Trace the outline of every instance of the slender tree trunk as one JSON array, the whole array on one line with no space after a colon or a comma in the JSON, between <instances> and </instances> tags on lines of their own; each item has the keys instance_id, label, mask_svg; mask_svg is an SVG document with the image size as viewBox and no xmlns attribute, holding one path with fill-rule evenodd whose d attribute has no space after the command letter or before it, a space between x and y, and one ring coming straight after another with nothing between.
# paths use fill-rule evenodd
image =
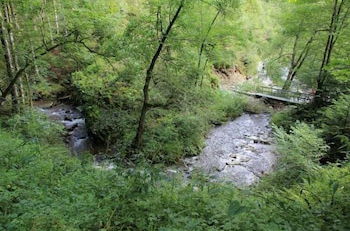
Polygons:
<instances>
[{"instance_id":1,"label":"slender tree trunk","mask_svg":"<svg viewBox=\"0 0 350 231\"><path fill-rule=\"evenodd\" d=\"M329 26L327 42L323 53L323 57L320 68L319 73L317 80L317 87L316 96L315 100L319 103L321 102L323 97L324 85L326 81L329 74L325 68L331 61L332 54L336 43L340 33L344 29L345 23L349 16L349 11L350 7L347 7L343 13L346 0L333 0L333 8L332 15Z\"/></svg>"},{"instance_id":2,"label":"slender tree trunk","mask_svg":"<svg viewBox=\"0 0 350 231\"><path fill-rule=\"evenodd\" d=\"M284 90L289 90L290 87L294 78L295 74L296 74L294 70L296 65L295 60L297 51L297 47L300 35L299 32L295 37L292 54L291 61L288 73L287 78L284 84L283 89Z\"/></svg>"},{"instance_id":3,"label":"slender tree trunk","mask_svg":"<svg viewBox=\"0 0 350 231\"><path fill-rule=\"evenodd\" d=\"M38 79L40 79L41 76L39 68L36 61L34 60L33 64L35 73ZM34 49L32 45L31 44L31 49L32 57L35 57Z\"/></svg>"},{"instance_id":4,"label":"slender tree trunk","mask_svg":"<svg viewBox=\"0 0 350 231\"><path fill-rule=\"evenodd\" d=\"M3 3L1 4L0 5L0 17L1 21L0 36L1 44L3 48L5 64L6 64L6 68L8 80L10 82L13 78L14 72L14 68L13 57L11 51L11 47L9 39L9 33L7 29L8 26L6 26L8 22L7 20L8 20L6 13L7 13L6 8L6 7ZM16 86L13 86L9 92L7 93L11 93L12 101L12 108L15 112L19 110L18 98L18 94ZM2 94L2 100L1 98L2 104L5 100L7 95Z\"/></svg>"},{"instance_id":5,"label":"slender tree trunk","mask_svg":"<svg viewBox=\"0 0 350 231\"><path fill-rule=\"evenodd\" d=\"M295 73L291 68L288 73L287 78L284 84L282 89L285 90L289 90L296 75L296 71ZM296 67L291 67L294 68Z\"/></svg>"},{"instance_id":6,"label":"slender tree trunk","mask_svg":"<svg viewBox=\"0 0 350 231\"><path fill-rule=\"evenodd\" d=\"M64 40L58 43L53 45L50 47L42 46L38 48L45 49L40 53L31 58L27 58L24 63L24 64L18 71L14 73L10 72L9 73L10 78L9 83L5 89L1 91L1 95L0 99L2 102L5 101L10 92L12 92L15 87L15 85L18 80L25 72L29 66L31 66L35 60L62 46L69 43L80 43L82 42L76 39L78 38L75 38L71 40ZM6 47L6 40L3 35L3 31L1 28L0 33L0 37L2 45L5 44ZM60 39L66 39L70 36L75 35L75 31L73 31L66 36ZM8 56L6 51L5 61L6 59L6 64L9 68L10 66L7 61L12 59L8 59ZM0 15L2 19L2 15L0 14Z\"/></svg>"},{"instance_id":7,"label":"slender tree trunk","mask_svg":"<svg viewBox=\"0 0 350 231\"><path fill-rule=\"evenodd\" d=\"M47 24L48 26L47 31L49 32L51 41L53 41L54 37L53 34L52 30L53 32L53 26L52 28L51 20L48 14L46 14L45 10L43 10L44 16L46 19L48 24ZM47 6L47 2L48 1L44 0L44 6Z\"/></svg>"},{"instance_id":8,"label":"slender tree trunk","mask_svg":"<svg viewBox=\"0 0 350 231\"><path fill-rule=\"evenodd\" d=\"M52 31L52 27L50 19L47 14L46 15L45 9L47 6L47 1L45 0L43 0L42 4L41 13L42 28L40 29L43 31L41 31L43 38L44 39L45 39L45 35L44 30L45 30L49 33L50 39L52 42L54 38ZM47 23L47 26L44 25Z\"/></svg>"},{"instance_id":9,"label":"slender tree trunk","mask_svg":"<svg viewBox=\"0 0 350 231\"><path fill-rule=\"evenodd\" d=\"M57 36L60 32L59 19L59 18L57 10L57 5L56 0L53 0L54 13L55 17L56 32Z\"/></svg>"},{"instance_id":10,"label":"slender tree trunk","mask_svg":"<svg viewBox=\"0 0 350 231\"><path fill-rule=\"evenodd\" d=\"M302 50L298 56L297 55L297 47L299 42L300 34L296 35L295 41L293 47L291 62L289 69L288 75L283 87L283 90L289 90L291 85L293 81L297 75L297 73L300 69L308 56L311 46L318 32L323 31L321 30L315 30L314 32L304 46L303 50Z\"/></svg>"},{"instance_id":11,"label":"slender tree trunk","mask_svg":"<svg viewBox=\"0 0 350 231\"><path fill-rule=\"evenodd\" d=\"M132 145L133 149L137 150L141 148L142 142L145 126L146 114L149 108L149 93L150 83L152 79L153 75L153 71L159 57L162 51L166 41L176 21L179 17L184 5L184 0L182 0L175 14L171 20L159 43L158 48L155 53L147 70L146 75L145 82L143 90L144 97L143 98L143 103L142 107L138 126L135 138Z\"/></svg>"},{"instance_id":12,"label":"slender tree trunk","mask_svg":"<svg viewBox=\"0 0 350 231\"><path fill-rule=\"evenodd\" d=\"M60 9L62 21L61 25L61 29L63 27L64 34L67 35L68 33L66 18L64 12L64 6L61 6L63 5L59 3L58 6L59 6L58 8Z\"/></svg>"},{"instance_id":13,"label":"slender tree trunk","mask_svg":"<svg viewBox=\"0 0 350 231\"><path fill-rule=\"evenodd\" d=\"M203 87L204 77L204 73L201 73L201 80L200 87L202 88ZM205 61L205 63L203 68L204 72L206 68L209 60L208 57Z\"/></svg>"},{"instance_id":14,"label":"slender tree trunk","mask_svg":"<svg viewBox=\"0 0 350 231\"><path fill-rule=\"evenodd\" d=\"M14 10L11 4L7 4L6 11L6 16L8 24L8 32L10 40L10 47L13 59L14 67L14 72L17 72L19 69L19 65L18 58L16 52L16 46L14 34L12 28L14 28L19 31L20 31L19 25L16 20ZM21 77L18 79L19 91L19 98L21 99L21 103L25 105L25 95L22 78Z\"/></svg>"},{"instance_id":15,"label":"slender tree trunk","mask_svg":"<svg viewBox=\"0 0 350 231\"><path fill-rule=\"evenodd\" d=\"M333 40L334 32L334 26L338 4L338 0L334 0L333 11L330 24L329 27L329 33L327 39L327 41L323 55L323 57L319 73L317 83L317 94L318 96L320 92L323 87L323 80L325 77L325 73L324 69L327 64L329 64L326 62L330 60L330 56L332 52L333 46L331 45Z\"/></svg>"},{"instance_id":16,"label":"slender tree trunk","mask_svg":"<svg viewBox=\"0 0 350 231\"><path fill-rule=\"evenodd\" d=\"M217 12L213 19L212 18L211 24L210 24L208 29L202 41L201 40L200 50L199 48L198 65L197 63L198 70L200 69L202 62L202 58L206 43L210 33L216 22L221 12L220 10L217 10ZM196 85L197 85L198 79L197 77L195 84Z\"/></svg>"},{"instance_id":17,"label":"slender tree trunk","mask_svg":"<svg viewBox=\"0 0 350 231\"><path fill-rule=\"evenodd\" d=\"M40 79L41 76L39 67L38 66L36 60L34 60L33 64L35 73L38 79ZM33 58L35 57L35 53L33 43L34 42L30 41L30 46L32 57ZM37 26L35 24L34 26L34 31L38 32L39 34L40 32L38 30Z\"/></svg>"},{"instance_id":18,"label":"slender tree trunk","mask_svg":"<svg viewBox=\"0 0 350 231\"><path fill-rule=\"evenodd\" d=\"M31 108L33 108L33 95L31 87L30 80L28 73L25 73L24 75L27 89L27 93L28 97L27 96L28 103Z\"/></svg>"},{"instance_id":19,"label":"slender tree trunk","mask_svg":"<svg viewBox=\"0 0 350 231\"><path fill-rule=\"evenodd\" d=\"M206 43L210 33L213 27L221 12L220 11L219 9L216 14L212 20L212 21L202 41L200 47L199 52L198 65L197 63L198 68L200 68L202 59L203 51L204 53L205 43Z\"/></svg>"}]
</instances>

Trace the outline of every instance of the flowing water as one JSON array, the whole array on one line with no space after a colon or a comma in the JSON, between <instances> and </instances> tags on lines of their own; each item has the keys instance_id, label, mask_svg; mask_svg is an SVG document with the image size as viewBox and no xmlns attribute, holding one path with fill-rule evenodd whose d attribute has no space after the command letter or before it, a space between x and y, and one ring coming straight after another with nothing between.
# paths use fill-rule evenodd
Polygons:
<instances>
[{"instance_id":1,"label":"flowing water","mask_svg":"<svg viewBox=\"0 0 350 231\"><path fill-rule=\"evenodd\" d=\"M72 154L76 155L90 150L90 142L86 125L85 120L81 112L75 107L63 104L55 106L38 106L39 110L46 114L50 118L64 125L66 132L66 142L71 150Z\"/></svg>"},{"instance_id":2,"label":"flowing water","mask_svg":"<svg viewBox=\"0 0 350 231\"><path fill-rule=\"evenodd\" d=\"M197 172L200 172L210 177L211 181L226 181L231 182L238 186L247 186L258 182L261 177L271 172L276 162L276 157L272 143L271 127L269 125L270 119L270 115L266 114L244 114L235 120L213 129L209 134L206 141L206 145L201 155L183 160L185 166L179 169L188 177ZM170 172L177 172L178 170L169 169Z\"/></svg>"},{"instance_id":3,"label":"flowing water","mask_svg":"<svg viewBox=\"0 0 350 231\"><path fill-rule=\"evenodd\" d=\"M272 143L271 127L269 125L270 119L270 115L266 114L244 114L235 120L213 129L208 135L206 141L206 145L201 154L201 155L183 160L184 165L168 169L168 173L181 172L188 178L198 172L202 173L210 177L211 181L226 181L231 182L238 186L247 186L258 182L261 177L271 172L276 162L276 157ZM72 153L76 155L91 150L91 145L86 126L85 120L82 114L77 108L67 105L62 104L55 106L38 106L39 110L46 114L52 119L59 122L64 125L66 132L66 141ZM96 161L93 166L106 170L114 169L114 165L110 163L106 165Z\"/></svg>"}]
</instances>

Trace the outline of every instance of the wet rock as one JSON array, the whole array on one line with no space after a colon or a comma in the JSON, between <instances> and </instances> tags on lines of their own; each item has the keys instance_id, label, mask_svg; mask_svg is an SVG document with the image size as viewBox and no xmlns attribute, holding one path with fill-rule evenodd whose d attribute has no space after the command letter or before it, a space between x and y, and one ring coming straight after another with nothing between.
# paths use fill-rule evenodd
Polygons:
<instances>
[{"instance_id":1,"label":"wet rock","mask_svg":"<svg viewBox=\"0 0 350 231\"><path fill-rule=\"evenodd\" d=\"M227 165L238 165L243 163L246 162L250 161L252 159L248 156L239 154L234 154L232 155L231 153L230 157L233 158L229 160L226 164Z\"/></svg>"},{"instance_id":2,"label":"wet rock","mask_svg":"<svg viewBox=\"0 0 350 231\"><path fill-rule=\"evenodd\" d=\"M57 121L64 125L67 132L67 136L66 139L67 143L71 150L72 154L79 154L90 150L90 142L86 125L85 120L81 112L73 107L68 105L60 104L62 105L55 106L43 107L39 107L39 110L47 115L52 119Z\"/></svg>"}]
</instances>

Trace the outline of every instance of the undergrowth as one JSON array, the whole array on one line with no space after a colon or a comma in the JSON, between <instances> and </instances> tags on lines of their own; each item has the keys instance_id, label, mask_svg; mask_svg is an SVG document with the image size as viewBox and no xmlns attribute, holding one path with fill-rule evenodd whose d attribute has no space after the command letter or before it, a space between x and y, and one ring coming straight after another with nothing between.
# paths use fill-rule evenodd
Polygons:
<instances>
[{"instance_id":1,"label":"undergrowth","mask_svg":"<svg viewBox=\"0 0 350 231\"><path fill-rule=\"evenodd\" d=\"M348 196L350 192L350 176L349 165L317 167L317 160L326 148L315 129L304 124L293 127L293 132L289 134L282 130L277 130L280 153L284 155L281 166L271 178L279 179L277 181L266 178L258 187L238 189L229 184L213 183L197 178L184 182L181 177L172 179L154 166L140 165L132 169L126 169L120 166L110 171L94 168L88 155L82 161L68 155L68 150L58 143L49 144L44 139L30 140L25 135L32 126L0 128L0 230L181 230L349 230L350 201ZM41 121L35 131L39 133L55 127L46 127L46 118L34 117ZM296 158L302 160L298 168L294 168ZM293 184L288 183L294 174L298 174Z\"/></svg>"}]
</instances>

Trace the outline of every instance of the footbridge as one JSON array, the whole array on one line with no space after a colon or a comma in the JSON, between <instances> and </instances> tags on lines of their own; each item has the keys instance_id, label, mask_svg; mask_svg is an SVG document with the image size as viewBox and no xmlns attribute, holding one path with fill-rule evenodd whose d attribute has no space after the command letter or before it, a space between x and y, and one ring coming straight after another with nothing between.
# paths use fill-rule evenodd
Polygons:
<instances>
[{"instance_id":1,"label":"footbridge","mask_svg":"<svg viewBox=\"0 0 350 231\"><path fill-rule=\"evenodd\" d=\"M285 90L275 87L259 87L254 91L244 91L236 89L232 90L237 93L255 97L282 102L288 104L304 104L308 103L312 101L314 97L314 95L309 93L300 92Z\"/></svg>"}]
</instances>

